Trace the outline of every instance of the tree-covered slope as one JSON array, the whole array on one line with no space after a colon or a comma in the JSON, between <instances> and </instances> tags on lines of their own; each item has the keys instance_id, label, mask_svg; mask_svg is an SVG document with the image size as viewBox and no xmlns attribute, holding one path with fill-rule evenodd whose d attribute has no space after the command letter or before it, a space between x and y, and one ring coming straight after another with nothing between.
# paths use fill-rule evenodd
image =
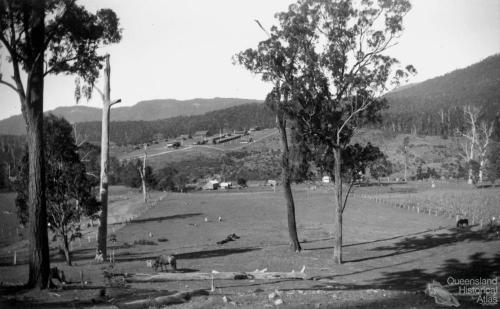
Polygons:
<instances>
[{"instance_id":1,"label":"tree-covered slope","mask_svg":"<svg viewBox=\"0 0 500 309\"><path fill-rule=\"evenodd\" d=\"M168 138L175 138L182 134L193 134L197 131L206 130L213 134L217 133L221 130L239 130L246 129L257 126L262 127L270 127L274 126L274 118L272 113L263 103L251 103L210 112L202 115L190 116L181 116L161 120L149 121L112 121L110 124L110 141L114 142L120 145L145 143L152 140L155 134L159 133ZM78 134L84 137L89 141L100 141L101 123L97 121L77 124Z\"/></svg>"},{"instance_id":2,"label":"tree-covered slope","mask_svg":"<svg viewBox=\"0 0 500 309\"><path fill-rule=\"evenodd\" d=\"M441 134L448 129L452 130L459 126L462 106L471 105L478 107L482 110L482 118L491 120L495 118L500 110L500 54L496 54L468 67L454 71L444 75L386 94L389 108L385 113L384 125L397 131L408 132L415 130L420 134L431 135Z\"/></svg>"}]
</instances>

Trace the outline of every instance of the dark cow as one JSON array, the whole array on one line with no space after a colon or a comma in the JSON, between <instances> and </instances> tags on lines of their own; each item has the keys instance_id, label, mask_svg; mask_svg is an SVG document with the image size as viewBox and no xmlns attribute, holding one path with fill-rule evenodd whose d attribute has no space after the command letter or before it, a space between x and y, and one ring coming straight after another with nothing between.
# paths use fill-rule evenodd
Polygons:
<instances>
[{"instance_id":1,"label":"dark cow","mask_svg":"<svg viewBox=\"0 0 500 309\"><path fill-rule=\"evenodd\" d=\"M153 266L155 273L160 266L162 271L163 271L165 266L165 270L168 270L167 265L170 265L173 271L177 271L176 258L172 255L159 255L155 260Z\"/></svg>"},{"instance_id":2,"label":"dark cow","mask_svg":"<svg viewBox=\"0 0 500 309\"><path fill-rule=\"evenodd\" d=\"M463 228L468 226L469 224L469 223L468 219L459 219L456 224L457 228Z\"/></svg>"}]
</instances>

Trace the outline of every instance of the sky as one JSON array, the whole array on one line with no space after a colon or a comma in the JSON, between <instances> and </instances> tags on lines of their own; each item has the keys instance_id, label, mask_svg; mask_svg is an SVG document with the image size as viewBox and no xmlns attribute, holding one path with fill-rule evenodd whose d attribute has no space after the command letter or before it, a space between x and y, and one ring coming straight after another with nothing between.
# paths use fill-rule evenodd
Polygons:
<instances>
[{"instance_id":1,"label":"sky","mask_svg":"<svg viewBox=\"0 0 500 309\"><path fill-rule=\"evenodd\" d=\"M263 100L271 86L240 66L233 64L232 56L242 50L256 47L259 41L266 39L266 35L253 20L258 19L266 29L275 24L274 13L286 10L293 0L186 0L79 0L89 11L94 12L100 8L111 8L118 14L123 32L123 38L120 43L101 49L102 54L109 52L111 56L111 99L122 99L121 106L133 105L142 100L169 98L183 100L195 98L231 97ZM390 50L389 54L399 59L401 63L414 65L419 73L410 82L417 82L441 75L456 69L468 66L500 51L500 0L412 0L412 9L404 19L405 30L397 45ZM50 110L60 106L68 106L76 104L74 97L74 76L48 76L45 80L44 109ZM10 88L0 84L0 120L21 112L18 95ZM0 70L6 80L12 75L5 48L0 48ZM90 102L83 100L78 104L100 108L102 103L96 94Z\"/></svg>"}]
</instances>

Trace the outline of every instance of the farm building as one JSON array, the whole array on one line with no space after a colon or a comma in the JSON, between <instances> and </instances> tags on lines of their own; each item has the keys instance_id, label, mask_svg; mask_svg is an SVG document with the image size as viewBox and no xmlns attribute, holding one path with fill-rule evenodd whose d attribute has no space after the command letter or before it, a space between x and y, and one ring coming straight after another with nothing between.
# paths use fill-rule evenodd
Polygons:
<instances>
[{"instance_id":1,"label":"farm building","mask_svg":"<svg viewBox=\"0 0 500 309\"><path fill-rule=\"evenodd\" d=\"M208 135L208 131L204 130L205 131L197 131L193 134L193 138L197 140L202 140L202 141L206 140Z\"/></svg>"},{"instance_id":2,"label":"farm building","mask_svg":"<svg viewBox=\"0 0 500 309\"><path fill-rule=\"evenodd\" d=\"M218 180L209 180L208 183L203 186L203 190L217 190L219 188L220 184Z\"/></svg>"},{"instance_id":3,"label":"farm building","mask_svg":"<svg viewBox=\"0 0 500 309\"><path fill-rule=\"evenodd\" d=\"M221 184L220 182L220 187L223 189L231 189L232 187L232 183L230 182L222 182Z\"/></svg>"},{"instance_id":4,"label":"farm building","mask_svg":"<svg viewBox=\"0 0 500 309\"><path fill-rule=\"evenodd\" d=\"M238 135L248 135L248 131L244 130L239 131L235 130L234 129L233 134Z\"/></svg>"},{"instance_id":5,"label":"farm building","mask_svg":"<svg viewBox=\"0 0 500 309\"><path fill-rule=\"evenodd\" d=\"M275 180L267 180L266 185L267 186L271 186L275 187L277 185L277 181Z\"/></svg>"}]
</instances>

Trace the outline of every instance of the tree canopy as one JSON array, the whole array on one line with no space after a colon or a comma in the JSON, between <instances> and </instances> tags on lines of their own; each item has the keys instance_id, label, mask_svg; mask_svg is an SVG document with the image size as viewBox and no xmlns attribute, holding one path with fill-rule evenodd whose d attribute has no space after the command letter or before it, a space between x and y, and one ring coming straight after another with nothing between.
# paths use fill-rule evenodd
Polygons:
<instances>
[{"instance_id":1,"label":"tree canopy","mask_svg":"<svg viewBox=\"0 0 500 309\"><path fill-rule=\"evenodd\" d=\"M391 87L398 85L400 80L416 72L412 65L402 67L397 59L388 55L387 50L394 45L403 29L403 18L412 7L408 0L349 1L345 0L300 0L289 6L288 11L276 14L278 25L271 28L268 39L260 42L256 49L249 49L238 54L235 59L252 72L261 75L263 80L273 82L274 87L267 100L274 109L287 115L301 133L304 142L309 147L304 151L312 153L316 166L334 176L336 203L335 240L334 261L341 264L342 228L342 214L347 200L342 197L342 153L349 144L351 138L359 126L369 121L376 121L380 119L378 112L384 107L385 102L380 96Z\"/></svg>"},{"instance_id":2,"label":"tree canopy","mask_svg":"<svg viewBox=\"0 0 500 309\"><path fill-rule=\"evenodd\" d=\"M77 5L75 0L5 0L0 2L0 46L9 53L8 61L12 64L13 75L10 81L0 75L0 83L14 90L20 98L22 112L27 128L29 172L30 176L28 190L30 232L29 233L29 273L28 286L48 287L50 267L47 231L47 214L46 210L43 120L44 90L44 77L49 74L76 74L92 85L98 75L102 58L98 53L98 46L118 42L121 38L118 18L112 10L106 9L100 10L95 14L90 13L81 6Z\"/></svg>"},{"instance_id":3,"label":"tree canopy","mask_svg":"<svg viewBox=\"0 0 500 309\"><path fill-rule=\"evenodd\" d=\"M20 65L25 72L29 74L33 71L33 62L38 58L44 58L45 68L43 74L75 74L82 77L86 81L92 83L96 80L102 67L103 56L99 55L98 50L100 46L119 42L121 38L121 31L118 17L112 9L100 9L94 14L86 10L83 6L79 5L73 0L55 0L45 1L44 11L45 19L45 30L43 34L43 49L36 52L30 44L34 34L28 23L29 19L33 17L30 10L31 1L6 0L0 3L0 40L11 56L10 59L14 66ZM14 79L16 86L9 84L17 92L24 92L24 87L20 87L21 77L16 67L14 71ZM0 78L4 84L8 82Z\"/></svg>"},{"instance_id":4,"label":"tree canopy","mask_svg":"<svg viewBox=\"0 0 500 309\"><path fill-rule=\"evenodd\" d=\"M73 137L72 126L65 120L52 115L47 115L44 122L45 140L45 160L46 172L45 176L48 220L50 228L61 241L62 247L67 253L67 262L71 264L69 253L69 242L81 236L80 231L80 220L83 215L92 216L99 210L99 205L92 193L92 182L86 173L85 166L81 161ZM17 193L16 204L21 222L26 224L28 216L27 204L29 171L28 170L28 157L25 153L19 172L16 188Z\"/></svg>"}]
</instances>

